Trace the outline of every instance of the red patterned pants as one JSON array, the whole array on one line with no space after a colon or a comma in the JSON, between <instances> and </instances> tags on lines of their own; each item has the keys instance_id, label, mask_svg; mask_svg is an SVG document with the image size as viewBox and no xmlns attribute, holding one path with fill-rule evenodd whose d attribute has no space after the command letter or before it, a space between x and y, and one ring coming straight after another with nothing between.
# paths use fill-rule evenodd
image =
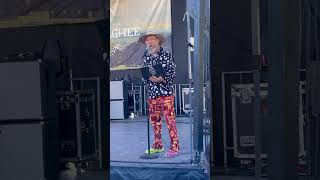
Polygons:
<instances>
[{"instance_id":1,"label":"red patterned pants","mask_svg":"<svg viewBox=\"0 0 320 180\"><path fill-rule=\"evenodd\" d=\"M161 135L162 134L162 130L161 111L165 118L167 127L168 127L171 145L170 143L170 149L175 152L179 151L179 146L177 130L176 125L176 121L174 109L174 96L161 96L153 99L148 99L149 109L149 115L151 123L154 129L154 142L152 148L156 149L160 149L163 147Z\"/></svg>"}]
</instances>

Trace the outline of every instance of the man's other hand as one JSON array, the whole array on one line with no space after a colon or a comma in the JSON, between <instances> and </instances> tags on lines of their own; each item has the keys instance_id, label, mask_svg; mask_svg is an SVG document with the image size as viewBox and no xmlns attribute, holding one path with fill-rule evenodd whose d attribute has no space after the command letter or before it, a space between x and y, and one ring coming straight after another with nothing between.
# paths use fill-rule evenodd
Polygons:
<instances>
[{"instance_id":1,"label":"man's other hand","mask_svg":"<svg viewBox=\"0 0 320 180\"><path fill-rule=\"evenodd\" d=\"M152 76L148 79L153 82L157 82L158 80L158 78L154 76Z\"/></svg>"},{"instance_id":2,"label":"man's other hand","mask_svg":"<svg viewBox=\"0 0 320 180\"><path fill-rule=\"evenodd\" d=\"M157 83L155 82L160 82L164 81L164 78L160 76L160 77L151 76L149 79L151 81Z\"/></svg>"},{"instance_id":3,"label":"man's other hand","mask_svg":"<svg viewBox=\"0 0 320 180\"><path fill-rule=\"evenodd\" d=\"M164 78L161 76L157 78L158 80L158 82L160 82L164 81Z\"/></svg>"}]
</instances>

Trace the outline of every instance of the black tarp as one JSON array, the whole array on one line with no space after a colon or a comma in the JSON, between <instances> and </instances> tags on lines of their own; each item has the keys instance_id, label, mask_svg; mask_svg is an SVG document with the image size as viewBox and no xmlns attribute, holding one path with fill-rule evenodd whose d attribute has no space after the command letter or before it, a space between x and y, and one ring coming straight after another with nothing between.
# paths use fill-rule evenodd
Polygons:
<instances>
[{"instance_id":1,"label":"black tarp","mask_svg":"<svg viewBox=\"0 0 320 180\"><path fill-rule=\"evenodd\" d=\"M11 53L23 53L27 52L40 53L43 46L46 40L57 40L60 42L64 57L67 57L75 77L82 77L103 76L105 72L105 66L102 57L105 41L102 34L104 30L100 30L98 23L105 23L103 22L97 22L95 23L91 23L68 25L43 26L10 28L0 28L0 37L1 41L0 46L0 57L4 58ZM105 34L109 33L105 30Z\"/></svg>"},{"instance_id":2,"label":"black tarp","mask_svg":"<svg viewBox=\"0 0 320 180\"><path fill-rule=\"evenodd\" d=\"M62 24L79 23L94 22L105 18L108 14L107 9L108 5L107 0L42 0L0 0L0 28L26 26L48 25L51 24Z\"/></svg>"}]
</instances>

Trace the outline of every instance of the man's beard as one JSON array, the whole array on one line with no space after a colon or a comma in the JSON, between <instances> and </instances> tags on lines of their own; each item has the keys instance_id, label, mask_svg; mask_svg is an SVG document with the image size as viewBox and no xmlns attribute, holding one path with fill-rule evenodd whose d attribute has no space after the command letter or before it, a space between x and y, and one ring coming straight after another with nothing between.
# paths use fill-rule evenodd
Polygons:
<instances>
[{"instance_id":1,"label":"man's beard","mask_svg":"<svg viewBox=\"0 0 320 180\"><path fill-rule=\"evenodd\" d=\"M150 47L148 51L148 54L154 54L161 48L159 47Z\"/></svg>"}]
</instances>

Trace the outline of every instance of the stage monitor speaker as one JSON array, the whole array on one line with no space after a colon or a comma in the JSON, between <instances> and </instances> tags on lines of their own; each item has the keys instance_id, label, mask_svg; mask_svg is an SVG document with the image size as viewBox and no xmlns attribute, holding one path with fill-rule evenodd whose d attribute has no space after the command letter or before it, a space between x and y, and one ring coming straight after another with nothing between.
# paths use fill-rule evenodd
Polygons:
<instances>
[{"instance_id":1,"label":"stage monitor speaker","mask_svg":"<svg viewBox=\"0 0 320 180\"><path fill-rule=\"evenodd\" d=\"M41 122L38 122L22 124L0 124L0 160L0 180L56 180L59 168L58 148L57 123L56 121L45 121Z\"/></svg>"},{"instance_id":2,"label":"stage monitor speaker","mask_svg":"<svg viewBox=\"0 0 320 180\"><path fill-rule=\"evenodd\" d=\"M126 119L128 116L128 109L126 104L127 102L123 100L112 100L114 101L110 101L110 118L111 120L116 119L120 120L121 119Z\"/></svg>"},{"instance_id":3,"label":"stage monitor speaker","mask_svg":"<svg viewBox=\"0 0 320 180\"><path fill-rule=\"evenodd\" d=\"M51 119L56 117L55 92L55 73L53 69L40 60L35 61L7 62L0 62L0 82L1 86L0 91L0 122L7 121L25 121L26 119L31 120Z\"/></svg>"},{"instance_id":4,"label":"stage monitor speaker","mask_svg":"<svg viewBox=\"0 0 320 180\"><path fill-rule=\"evenodd\" d=\"M125 85L124 81L110 81L110 100L116 100L125 99Z\"/></svg>"}]
</instances>

